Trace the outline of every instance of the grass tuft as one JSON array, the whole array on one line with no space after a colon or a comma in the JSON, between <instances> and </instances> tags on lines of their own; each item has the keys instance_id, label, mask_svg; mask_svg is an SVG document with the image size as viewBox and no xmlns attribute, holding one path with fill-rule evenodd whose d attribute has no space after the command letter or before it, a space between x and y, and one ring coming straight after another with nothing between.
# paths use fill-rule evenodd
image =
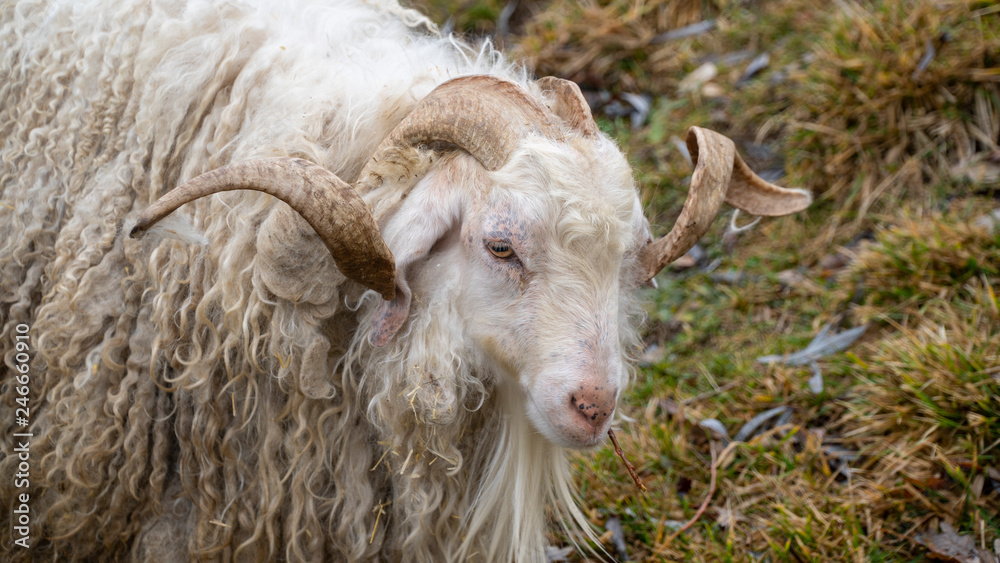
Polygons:
<instances>
[{"instance_id":1,"label":"grass tuft","mask_svg":"<svg viewBox=\"0 0 1000 563\"><path fill-rule=\"evenodd\" d=\"M932 297L947 300L967 290L966 284L977 279L1000 279L1000 234L975 226L969 218L932 216L912 217L904 215L895 219L897 224L889 224L877 230L873 244L865 244L841 277L841 284L864 291L863 303L853 311L858 324L873 320L893 319L898 321L908 314L924 315L922 308Z\"/></svg>"}]
</instances>

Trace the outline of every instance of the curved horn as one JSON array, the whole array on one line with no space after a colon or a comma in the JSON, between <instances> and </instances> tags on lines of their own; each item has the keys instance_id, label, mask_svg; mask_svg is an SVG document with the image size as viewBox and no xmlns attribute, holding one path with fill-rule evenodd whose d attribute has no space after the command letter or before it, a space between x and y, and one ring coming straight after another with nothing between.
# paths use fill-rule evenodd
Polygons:
<instances>
[{"instance_id":1,"label":"curved horn","mask_svg":"<svg viewBox=\"0 0 1000 563\"><path fill-rule=\"evenodd\" d=\"M707 230L719 211L723 201L754 215L777 216L793 213L807 208L813 198L804 190L782 188L764 181L754 173L738 154L732 141L719 133L692 126L688 131L687 146L696 165L692 176L689 194L676 223L668 234L644 247L639 256L644 281L649 280L664 267L687 252Z\"/></svg>"},{"instance_id":2,"label":"curved horn","mask_svg":"<svg viewBox=\"0 0 1000 563\"><path fill-rule=\"evenodd\" d=\"M203 174L168 192L142 213L130 236L135 237L183 204L218 192L241 189L248 189L267 193L285 202L303 217L320 236L341 272L348 278L374 290L388 300L395 296L395 269L393 257L383 240L368 207L352 187L324 168L303 159L283 157L239 162Z\"/></svg>"},{"instance_id":3,"label":"curved horn","mask_svg":"<svg viewBox=\"0 0 1000 563\"><path fill-rule=\"evenodd\" d=\"M522 138L533 132L554 139L563 139L560 129L553 121L551 114L521 87L513 82L486 75L475 75L453 79L438 86L414 107L411 111L382 142L359 176L356 186L361 194L378 185L370 179L377 162L382 160L385 154L398 146L432 145L442 143L456 146L471 154L490 171L498 170L507 162Z\"/></svg>"}]
</instances>

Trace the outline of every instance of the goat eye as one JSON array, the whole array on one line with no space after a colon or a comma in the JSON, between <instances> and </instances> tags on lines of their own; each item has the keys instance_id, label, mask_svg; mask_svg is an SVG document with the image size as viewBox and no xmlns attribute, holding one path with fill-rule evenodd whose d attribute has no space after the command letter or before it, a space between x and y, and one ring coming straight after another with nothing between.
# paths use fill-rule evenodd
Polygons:
<instances>
[{"instance_id":1,"label":"goat eye","mask_svg":"<svg viewBox=\"0 0 1000 563\"><path fill-rule=\"evenodd\" d=\"M508 259L514 256L514 251L509 243L497 241L486 241L486 247L493 256L502 259Z\"/></svg>"}]
</instances>

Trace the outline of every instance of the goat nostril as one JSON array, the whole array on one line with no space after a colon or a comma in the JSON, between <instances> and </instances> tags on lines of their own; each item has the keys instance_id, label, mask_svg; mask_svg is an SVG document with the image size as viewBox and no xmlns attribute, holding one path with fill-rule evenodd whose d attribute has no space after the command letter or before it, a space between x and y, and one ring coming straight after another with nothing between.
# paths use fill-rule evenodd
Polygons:
<instances>
[{"instance_id":1,"label":"goat nostril","mask_svg":"<svg viewBox=\"0 0 1000 563\"><path fill-rule=\"evenodd\" d=\"M570 407L576 414L579 418L579 424L591 430L595 430L600 428L614 411L614 406L608 407L609 402L614 400L610 397L602 396L595 396L601 393L597 393L594 397L586 393L582 395L571 394L570 399Z\"/></svg>"}]
</instances>

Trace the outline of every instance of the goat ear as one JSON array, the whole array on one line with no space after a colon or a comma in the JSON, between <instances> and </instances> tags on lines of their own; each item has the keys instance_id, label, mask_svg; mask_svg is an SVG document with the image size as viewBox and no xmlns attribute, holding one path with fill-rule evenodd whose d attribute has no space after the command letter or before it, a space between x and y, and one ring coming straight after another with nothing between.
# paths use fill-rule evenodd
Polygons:
<instances>
[{"instance_id":1,"label":"goat ear","mask_svg":"<svg viewBox=\"0 0 1000 563\"><path fill-rule=\"evenodd\" d=\"M396 260L395 297L391 300L384 300L377 305L372 321L371 344L377 347L385 346L400 329L408 318L411 304L410 279L414 272L413 265L427 256L436 243L459 221L460 197L458 191L431 182L425 189L415 188L394 213L388 213L381 230Z\"/></svg>"},{"instance_id":2,"label":"goat ear","mask_svg":"<svg viewBox=\"0 0 1000 563\"><path fill-rule=\"evenodd\" d=\"M585 137L597 137L598 129L593 117L588 103L577 84L571 81L551 76L547 76L538 79L536 83L546 96L548 109L565 123Z\"/></svg>"}]
</instances>

